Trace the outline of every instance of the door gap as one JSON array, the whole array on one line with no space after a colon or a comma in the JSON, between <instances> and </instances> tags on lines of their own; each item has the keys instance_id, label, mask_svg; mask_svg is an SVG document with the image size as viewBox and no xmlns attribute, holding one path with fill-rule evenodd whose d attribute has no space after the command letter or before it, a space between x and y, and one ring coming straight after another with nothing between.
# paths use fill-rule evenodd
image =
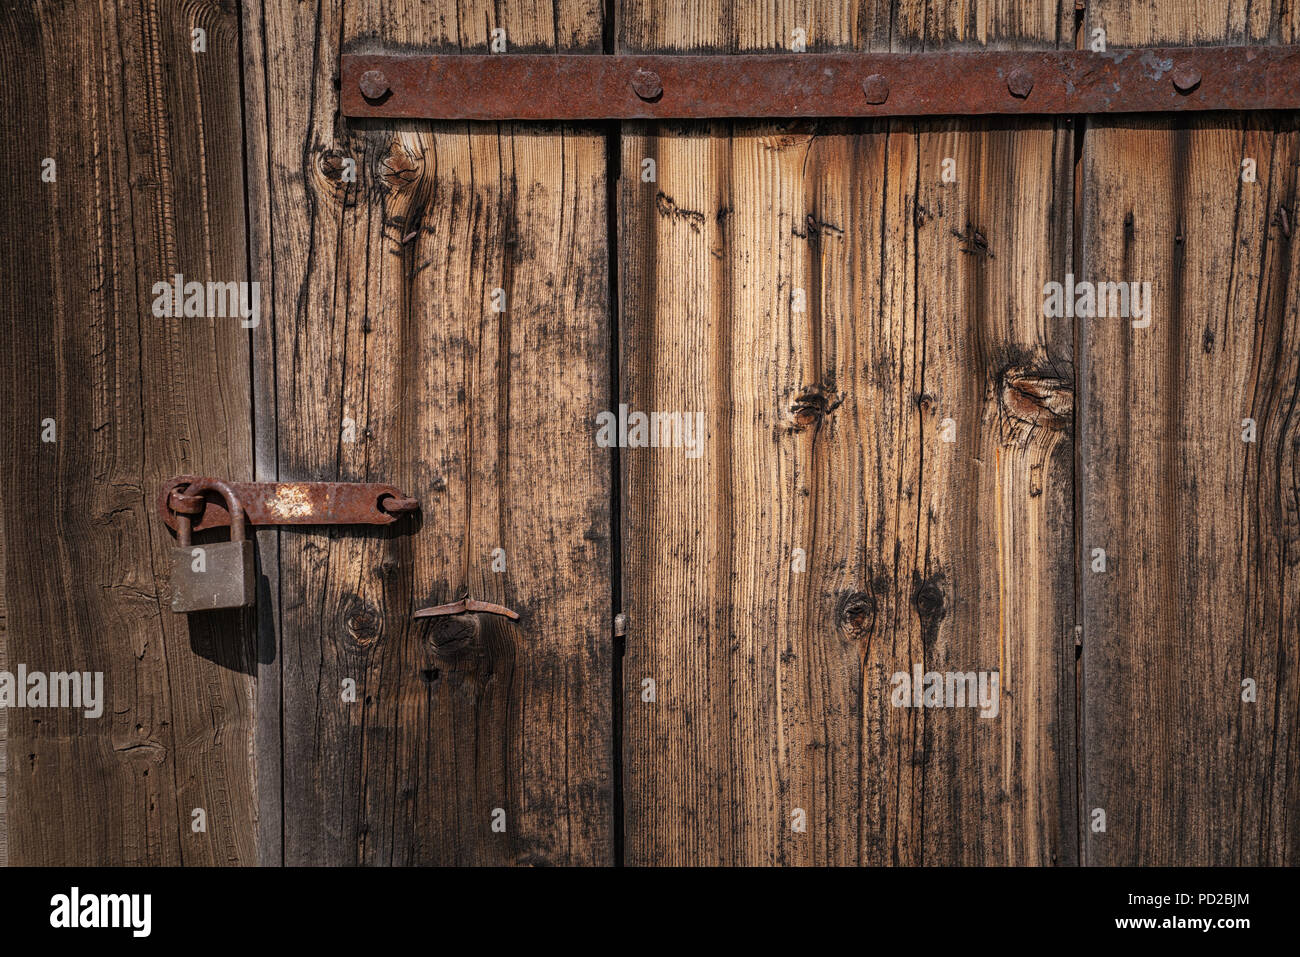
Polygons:
<instances>
[{"instance_id":1,"label":"door gap","mask_svg":"<svg viewBox=\"0 0 1300 957\"><path fill-rule=\"evenodd\" d=\"M1074 443L1073 468L1074 546L1074 607L1075 645L1073 658L1075 723L1074 750L1076 780L1075 795L1076 862L1079 867L1087 864L1085 757L1084 649L1089 637L1083 629L1085 614L1083 557L1086 549L1085 522L1084 458L1086 447L1087 374L1086 337L1083 319L1077 316L1074 320L1074 366L1075 386L1073 435ZM1078 114L1074 117L1073 130L1071 267L1081 278L1085 275L1083 231L1083 179L1085 142L1088 130L1088 117Z\"/></svg>"},{"instance_id":2,"label":"door gap","mask_svg":"<svg viewBox=\"0 0 1300 957\"><path fill-rule=\"evenodd\" d=\"M625 863L624 834L623 751L623 662L626 640L612 619L622 613L621 468L620 450L616 444L611 448L610 517L610 560L611 620L607 623L612 637L611 688L613 852L614 866L623 867ZM620 346L619 247L618 187L621 169L622 122L612 119L605 125L606 155L607 280L609 328L609 386L610 408L617 408L621 389L620 376L621 350ZM616 52L616 0L604 0L604 17L602 31L602 53L613 56Z\"/></svg>"}]
</instances>

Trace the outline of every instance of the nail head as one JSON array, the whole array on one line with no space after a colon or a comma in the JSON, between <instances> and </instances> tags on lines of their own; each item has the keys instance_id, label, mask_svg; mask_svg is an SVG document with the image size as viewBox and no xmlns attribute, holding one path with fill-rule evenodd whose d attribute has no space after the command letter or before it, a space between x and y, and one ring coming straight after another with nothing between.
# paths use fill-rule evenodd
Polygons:
<instances>
[{"instance_id":1,"label":"nail head","mask_svg":"<svg viewBox=\"0 0 1300 957\"><path fill-rule=\"evenodd\" d=\"M363 95L368 99L375 100L381 98L391 90L384 72L377 70L368 70L361 75L359 82L359 87Z\"/></svg>"},{"instance_id":2,"label":"nail head","mask_svg":"<svg viewBox=\"0 0 1300 957\"><path fill-rule=\"evenodd\" d=\"M1016 98L1025 99L1030 93L1034 85L1034 78L1029 72L1023 69L1017 68L1010 73L1007 80L1007 86L1010 93Z\"/></svg>"},{"instance_id":3,"label":"nail head","mask_svg":"<svg viewBox=\"0 0 1300 957\"><path fill-rule=\"evenodd\" d=\"M1189 66L1180 66L1172 73L1172 81L1178 92L1186 94L1191 92L1201 83L1201 73Z\"/></svg>"},{"instance_id":4,"label":"nail head","mask_svg":"<svg viewBox=\"0 0 1300 957\"><path fill-rule=\"evenodd\" d=\"M886 78L880 74L872 74L861 81L866 101L870 104L877 105L884 103L889 95L889 84Z\"/></svg>"},{"instance_id":5,"label":"nail head","mask_svg":"<svg viewBox=\"0 0 1300 957\"><path fill-rule=\"evenodd\" d=\"M652 101L657 99L661 96L663 91L661 79L656 72L645 69L638 69L634 74L632 80L632 86L638 97L645 101Z\"/></svg>"}]
</instances>

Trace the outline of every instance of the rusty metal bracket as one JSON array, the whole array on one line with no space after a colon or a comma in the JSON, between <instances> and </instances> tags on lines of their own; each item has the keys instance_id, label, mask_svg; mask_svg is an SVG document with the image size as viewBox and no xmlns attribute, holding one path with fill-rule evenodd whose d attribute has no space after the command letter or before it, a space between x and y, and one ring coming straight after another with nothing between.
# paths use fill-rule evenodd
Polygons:
<instances>
[{"instance_id":1,"label":"rusty metal bracket","mask_svg":"<svg viewBox=\"0 0 1300 957\"><path fill-rule=\"evenodd\" d=\"M545 120L848 117L997 114L1072 114L1225 110L1279 110L1300 108L1300 46L1113 49L1102 54L1088 51L690 55L394 55L346 54L341 57L341 106L345 116L471 120Z\"/></svg>"},{"instance_id":2,"label":"rusty metal bracket","mask_svg":"<svg viewBox=\"0 0 1300 957\"><path fill-rule=\"evenodd\" d=\"M410 498L394 486L387 484L326 482L254 483L229 482L227 486L233 490L241 503L248 525L392 524L405 514L419 510L419 500ZM179 530L178 516L190 516L193 531L231 525L231 516L220 496L206 488L197 495L186 494L191 485L208 485L219 480L189 475L175 477L163 483L157 499L159 511L165 523L174 530Z\"/></svg>"},{"instance_id":3,"label":"rusty metal bracket","mask_svg":"<svg viewBox=\"0 0 1300 957\"><path fill-rule=\"evenodd\" d=\"M413 614L413 618L454 616L470 613L488 613L516 620L520 617L518 613L506 607L465 597L458 601L451 603L419 609Z\"/></svg>"}]
</instances>

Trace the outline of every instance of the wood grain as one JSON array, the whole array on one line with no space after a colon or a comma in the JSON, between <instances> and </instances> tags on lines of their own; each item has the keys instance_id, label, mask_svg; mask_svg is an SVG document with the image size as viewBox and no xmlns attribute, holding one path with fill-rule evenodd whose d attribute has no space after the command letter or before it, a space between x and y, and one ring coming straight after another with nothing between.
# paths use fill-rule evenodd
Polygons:
<instances>
[{"instance_id":1,"label":"wood grain","mask_svg":"<svg viewBox=\"0 0 1300 957\"><path fill-rule=\"evenodd\" d=\"M8 866L8 709L0 709L0 867ZM0 573L0 671L8 671L8 615L5 597L5 576ZM6 567L6 543L2 524L0 524L0 571ZM3 515L3 486L0 486L0 515Z\"/></svg>"},{"instance_id":2,"label":"wood grain","mask_svg":"<svg viewBox=\"0 0 1300 957\"><path fill-rule=\"evenodd\" d=\"M486 50L490 28L505 26L510 50L598 51L603 22L594 3L511 9L503 22L489 4L323 4L313 7L258 3L244 22L255 271L273 291L274 314L255 341L259 478L390 481L423 501L422 523L379 530L283 530L278 537L278 596L271 640L280 678L262 701L279 705L279 726L260 729L259 753L282 741L283 780L262 804L283 800L283 861L288 864L600 864L612 861L610 453L594 444L594 419L608 405L609 349L604 137L595 129L487 124L343 123L332 83L342 49ZM466 594L519 610L520 622L411 622L412 611ZM495 548L505 549L506 572L490 570ZM342 701L341 683L355 680L357 702ZM504 289L506 312L492 311L492 291ZM506 813L504 834L490 828L497 807ZM356 183L346 182L344 160L356 160ZM343 439L344 418L355 422L355 441Z\"/></svg>"},{"instance_id":3,"label":"wood grain","mask_svg":"<svg viewBox=\"0 0 1300 957\"><path fill-rule=\"evenodd\" d=\"M1082 174L1086 277L1095 280L1152 282L1153 304L1151 327L1138 330L1122 319L1092 319L1085 324L1086 371L1082 421L1084 562L1097 547L1108 553L1105 573L1084 572L1086 861L1093 864L1295 864L1300 847L1300 822L1292 812L1300 795L1297 749L1300 685L1296 672L1298 608L1297 415L1297 266L1293 238L1300 145L1294 117L1212 115L1191 120L1096 118L1087 134ZM1105 0L1089 5L1089 25L1106 25L1110 46L1214 42L1295 42L1297 13L1282 4L1188 5L1167 0L1132 5ZM1242 161L1249 156L1257 163L1257 182L1242 182ZM1244 419L1258 423L1255 442L1243 442ZM1091 827L1094 808L1106 812L1106 831ZM1257 685L1257 701L1242 701L1246 678Z\"/></svg>"},{"instance_id":4,"label":"wood grain","mask_svg":"<svg viewBox=\"0 0 1300 957\"><path fill-rule=\"evenodd\" d=\"M1040 122L704 124L629 127L623 141L620 198L621 388L631 409L705 413L709 439L702 459L669 448L623 450L624 604L630 620L623 680L627 861L634 864L887 863L1070 863L1077 858L1074 771L1072 337L1070 325L1043 320L1039 289L1070 266L1072 138L1068 127ZM1003 3L976 24L951 22L943 4L857 11L779 3L762 15L722 2L670 13L626 1L619 6L619 52L785 49L794 27L809 24L808 49L917 49L939 42L1053 45L1059 27L1049 3L1013 26ZM999 717L984 719L971 709L923 710L891 706L891 676L920 662L927 671L997 672L1004 683ZM939 181L943 159L953 159L957 183ZM657 162L656 183L639 178L645 158ZM641 699L645 678L656 681L657 701ZM794 570L795 547L807 551L807 571ZM795 809L806 812L807 831L793 830ZM945 419L953 420L956 442L943 442Z\"/></svg>"},{"instance_id":5,"label":"wood grain","mask_svg":"<svg viewBox=\"0 0 1300 957\"><path fill-rule=\"evenodd\" d=\"M112 864L240 864L255 860L252 749L253 661L250 620L238 611L187 618L170 613L165 576L172 539L154 509L157 484L176 473L208 473L243 478L251 471L248 335L237 319L155 318L151 285L180 271L187 279L233 281L246 278L239 136L238 16L231 3L167 2L147 6L124 2L95 5L5 5L0 19L0 250L6 263L0 301L4 454L0 457L8 668L104 672L104 711L97 720L70 709L19 709L7 714L8 862L15 865ZM207 53L191 52L192 28L207 30ZM58 442L41 443L42 419L55 419ZM57 161L57 181L39 180L44 157ZM194 808L206 810L207 832L190 829Z\"/></svg>"},{"instance_id":6,"label":"wood grain","mask_svg":"<svg viewBox=\"0 0 1300 957\"><path fill-rule=\"evenodd\" d=\"M0 864L1289 864L1300 858L1300 680L1294 665L1300 628L1300 317L1295 299L1300 120L1278 115L1009 120L562 125L345 121L337 113L340 52L482 52L499 26L511 52L786 51L800 28L810 51L1074 47L1103 26L1110 46L1298 42L1300 6L1279 1L1092 0L1078 23L1072 2L696 1L563 3L111 1L0 8L0 389L0 669L104 671L105 713L0 708ZM391 481L423 501L423 515L392 527L259 530L258 612L173 616L165 579L172 539L153 510L158 482L182 471L241 479ZM188 279L261 281L262 323L250 334L231 319L154 318L152 284L180 272ZM1153 324L1045 318L1042 286L1069 273L1096 281L1151 281ZM891 678L918 663L927 671L997 673L1000 710L895 708ZM704 416L704 450L598 447L597 414L617 407ZM519 610L518 624L487 616L412 622L412 611L468 594ZM617 606L630 620L621 663L609 629ZM39 180L44 157L58 160L57 182ZM207 30L207 53L191 52L192 28Z\"/></svg>"}]
</instances>

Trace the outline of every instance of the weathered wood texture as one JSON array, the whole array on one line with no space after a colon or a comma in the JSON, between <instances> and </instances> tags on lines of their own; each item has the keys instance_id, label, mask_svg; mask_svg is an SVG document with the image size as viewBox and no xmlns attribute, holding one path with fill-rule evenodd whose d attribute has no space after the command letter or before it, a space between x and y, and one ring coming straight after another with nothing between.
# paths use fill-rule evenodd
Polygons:
<instances>
[{"instance_id":1,"label":"weathered wood texture","mask_svg":"<svg viewBox=\"0 0 1300 957\"><path fill-rule=\"evenodd\" d=\"M704 412L708 438L702 458L688 458L681 449L626 449L621 453L624 512L623 602L630 619L624 670L626 837L629 864L1072 862L1076 860L1072 390L1073 346L1071 325L1042 318L1041 282L1070 268L1073 144L1065 122L891 122L630 126L622 144L620 203L621 393L632 410ZM940 43L1053 47L1058 34L1055 5L994 4L971 23L950 21L948 5L770 5L762 15L740 5L705 3L675 13L628 0L619 4L618 52L787 49L795 27L807 28L808 49L916 50ZM919 663L929 672L996 672L1003 690L996 719L967 708L919 710L891 705L891 676ZM640 178L646 158L656 161L656 182ZM641 697L646 677L657 682L655 703ZM943 160L952 159L956 182L942 183ZM807 814L807 831L794 830L796 808Z\"/></svg>"},{"instance_id":2,"label":"weathered wood texture","mask_svg":"<svg viewBox=\"0 0 1300 957\"><path fill-rule=\"evenodd\" d=\"M1095 864L1295 864L1300 857L1300 673L1300 508L1297 504L1300 336L1294 231L1300 144L1294 117L1216 115L1189 120L1097 118L1087 131L1083 167L1084 260L1080 279L1151 282L1153 306L1149 329L1113 317L1086 320L1082 430L1083 558L1086 861ZM1088 28L1105 27L1110 47L1174 43L1296 43L1298 10L1284 3L1187 4L1172 0L1133 5L1121 0L1097 0L1088 6ZM1090 571L1094 548L1106 549L1106 572ZM1257 164L1257 182L1242 181L1247 157ZM1106 812L1106 831L1091 827L1094 808ZM1257 684L1257 701L1243 701L1245 679ZM1255 442L1243 441L1246 418L1257 422Z\"/></svg>"},{"instance_id":3,"label":"weathered wood texture","mask_svg":"<svg viewBox=\"0 0 1300 957\"><path fill-rule=\"evenodd\" d=\"M261 693L278 702L279 720L259 730L261 753L283 741L283 782L265 782L264 807L283 800L283 862L290 864L609 863L612 859L610 452L595 445L594 419L608 405L610 351L604 136L596 129L501 125L345 123L338 115L334 84L340 50L388 49L486 51L491 28L505 27L510 50L599 51L602 21L595 2L510 8L502 21L491 4L252 4L244 19L254 268L274 306L255 339L258 478L391 481L424 502L418 536L406 522L385 530L291 530L262 536L278 550L278 597L271 643L280 681ZM414 609L456 599L466 592L520 611L518 625L488 620L477 636L453 624L412 623ZM345 678L356 681L356 703L341 698ZM505 812L504 834L491 829L496 808ZM491 569L496 548L504 549L505 572ZM496 289L503 290L505 312L492 310Z\"/></svg>"},{"instance_id":4,"label":"weathered wood texture","mask_svg":"<svg viewBox=\"0 0 1300 957\"><path fill-rule=\"evenodd\" d=\"M154 508L158 482L181 471L247 477L251 471L248 335L237 319L155 318L151 285L178 272L193 280L242 281L246 265L242 208L237 13L229 2L102 3L6 4L0 11L0 310L4 347L0 352L0 416L7 663L13 669L104 672L103 715L93 720L77 709L13 709L8 716L7 819L8 859L11 864L234 864L255 860L251 620L238 612L186 618L171 614L162 570L172 543ZM207 30L207 53L191 52L193 27ZM56 160L57 181L40 180L45 157ZM190 828L194 808L206 810L207 832ZM57 442L40 441L46 418L55 420Z\"/></svg>"},{"instance_id":5,"label":"weathered wood texture","mask_svg":"<svg viewBox=\"0 0 1300 957\"><path fill-rule=\"evenodd\" d=\"M8 757L8 709L0 709L0 867L8 866L8 783L7 779ZM0 671L8 671L8 637L7 608L5 598L5 541L3 523L0 523ZM3 486L0 484L0 515L3 515Z\"/></svg>"},{"instance_id":6,"label":"weathered wood texture","mask_svg":"<svg viewBox=\"0 0 1300 957\"><path fill-rule=\"evenodd\" d=\"M947 2L615 2L514 3L112 1L0 8L0 395L0 669L104 671L104 716L67 709L0 709L0 864L605 864L616 860L614 760L622 759L627 863L1295 863L1300 856L1300 604L1299 319L1295 298L1300 126L1294 116L1094 117L1077 133L1068 119L628 125L612 140L602 126L344 122L335 86L341 50L484 51L499 26L511 51L722 52L788 49L798 28L811 51L1074 46L1103 27L1111 48L1162 43L1297 43L1300 7L1282 1L1091 0L1078 30L1070 0ZM169 536L153 509L158 481L183 471L239 478L392 481L425 503L417 525L259 531L259 612L175 617L166 603ZM152 284L178 273L192 280L260 280L262 320L251 336L233 319L153 317ZM1153 323L1045 318L1042 286L1065 278L1153 283ZM633 411L704 414L704 450L598 447L595 417L623 402ZM997 673L1000 710L895 708L892 675L924 671ZM412 623L411 612L467 593L520 610L522 621ZM615 703L611 579L630 623ZM617 242L609 246L610 157L617 161ZM617 264L618 330L611 329L610 263ZM616 474L623 551L611 550Z\"/></svg>"}]
</instances>

